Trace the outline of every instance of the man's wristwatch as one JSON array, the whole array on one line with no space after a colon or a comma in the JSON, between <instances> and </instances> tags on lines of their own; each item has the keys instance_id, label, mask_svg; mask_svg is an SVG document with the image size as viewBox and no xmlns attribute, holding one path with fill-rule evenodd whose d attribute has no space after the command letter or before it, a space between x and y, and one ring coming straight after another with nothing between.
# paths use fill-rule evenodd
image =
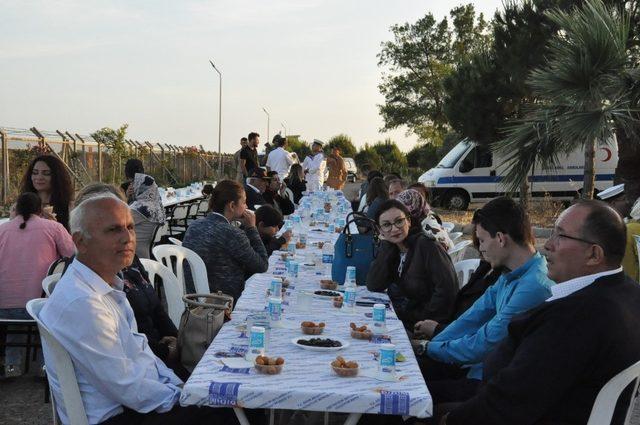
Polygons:
<instances>
[{"instance_id":1,"label":"man's wristwatch","mask_svg":"<svg viewBox=\"0 0 640 425\"><path fill-rule=\"evenodd\" d=\"M427 346L429 341L425 340L423 342L422 340L416 348L416 354L418 355L422 355L426 353Z\"/></svg>"}]
</instances>

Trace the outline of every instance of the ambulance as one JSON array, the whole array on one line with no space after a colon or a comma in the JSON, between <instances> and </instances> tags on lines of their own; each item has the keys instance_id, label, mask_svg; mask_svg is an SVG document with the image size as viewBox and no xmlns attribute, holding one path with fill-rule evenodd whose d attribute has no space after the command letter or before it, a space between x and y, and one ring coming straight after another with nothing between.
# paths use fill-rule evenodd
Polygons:
<instances>
[{"instance_id":1,"label":"ambulance","mask_svg":"<svg viewBox=\"0 0 640 425\"><path fill-rule=\"evenodd\" d=\"M479 145L466 138L452 148L437 165L420 176L419 181L429 188L432 205L459 210L466 210L470 203L485 202L495 197L504 195L507 190L502 183L503 177L508 171L504 159L490 151L488 147ZM529 172L528 178L532 200L548 197L560 201L569 201L579 196L583 186L584 164L584 150L578 149L570 154L559 158L559 166L552 168L544 168L538 163ZM596 192L612 186L618 159L617 142L613 142L596 148L595 179Z\"/></svg>"}]
</instances>

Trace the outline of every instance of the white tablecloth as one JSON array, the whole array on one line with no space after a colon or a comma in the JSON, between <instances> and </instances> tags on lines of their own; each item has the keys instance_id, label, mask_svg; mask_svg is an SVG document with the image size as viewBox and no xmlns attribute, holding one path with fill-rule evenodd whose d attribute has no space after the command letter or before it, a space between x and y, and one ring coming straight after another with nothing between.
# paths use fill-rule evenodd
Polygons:
<instances>
[{"instance_id":1,"label":"white tablecloth","mask_svg":"<svg viewBox=\"0 0 640 425\"><path fill-rule=\"evenodd\" d=\"M311 312L296 311L297 290L318 290L320 277L315 267L301 266L299 278L295 280L284 299L283 328L272 329L266 355L283 357L286 363L280 375L260 375L254 368L242 369L230 369L222 364L218 352L229 353L247 346L248 340L238 325L244 323L248 314L263 311L266 304L266 290L270 283L275 263L279 256L276 252L270 259L269 272L250 277L233 315L233 320L225 324L184 386L180 401L182 405L233 406L248 408L259 408L358 413L407 415L419 417L432 416L432 400L416 361L409 341L401 323L392 310L387 310L387 333L398 351L406 357L406 361L397 363L397 382L386 382L362 375L366 369L373 373L377 370L377 361L373 358L379 347L376 343L350 338L349 322L372 325L371 307L358 307L351 313L333 307L331 300L314 297ZM337 352L312 352L294 346L290 340L304 336L298 325L305 320L327 323L322 337L338 337L349 342L350 346ZM330 365L337 355L359 362L361 372L360 376L347 378L335 376ZM337 239L337 234L309 231L309 242ZM388 300L385 294L371 293L361 286L358 290L358 300L368 301L367 296ZM320 250L309 243L307 249L298 251L306 256Z\"/></svg>"},{"instance_id":2,"label":"white tablecloth","mask_svg":"<svg viewBox=\"0 0 640 425\"><path fill-rule=\"evenodd\" d=\"M162 198L162 203L164 207L167 207L175 205L186 202L188 202L203 198L203 196L200 192L195 194L191 194L186 196L180 197Z\"/></svg>"}]
</instances>

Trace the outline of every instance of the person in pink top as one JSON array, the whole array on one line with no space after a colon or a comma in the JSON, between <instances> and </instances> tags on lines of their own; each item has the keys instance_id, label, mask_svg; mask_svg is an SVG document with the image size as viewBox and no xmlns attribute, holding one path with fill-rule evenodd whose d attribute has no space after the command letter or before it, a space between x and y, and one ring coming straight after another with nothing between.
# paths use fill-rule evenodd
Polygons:
<instances>
[{"instance_id":1,"label":"person in pink top","mask_svg":"<svg viewBox=\"0 0 640 425\"><path fill-rule=\"evenodd\" d=\"M46 277L49 265L62 256L70 256L74 254L75 248L71 237L62 224L54 220L42 218L42 204L39 196L31 192L26 192L19 196L16 205L16 217L0 226L0 318L11 319L30 319L25 307L29 300L40 297L42 292L41 282ZM15 376L20 374L21 347L6 347L5 360L5 376ZM7 335L7 342L18 342L23 335Z\"/></svg>"}]
</instances>

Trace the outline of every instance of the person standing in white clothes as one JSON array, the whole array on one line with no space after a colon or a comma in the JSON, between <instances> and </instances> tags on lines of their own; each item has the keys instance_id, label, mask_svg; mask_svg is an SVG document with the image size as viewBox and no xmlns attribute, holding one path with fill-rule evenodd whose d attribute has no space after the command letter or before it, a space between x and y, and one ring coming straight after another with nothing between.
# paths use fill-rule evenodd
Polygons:
<instances>
[{"instance_id":1,"label":"person standing in white clothes","mask_svg":"<svg viewBox=\"0 0 640 425\"><path fill-rule=\"evenodd\" d=\"M279 134L276 134L273 139L273 144L276 148L269 152L266 164L267 169L270 171L276 171L281 179L282 180L288 176L291 165L294 163L291 153L286 150L286 145L287 139Z\"/></svg>"},{"instance_id":2,"label":"person standing in white clothes","mask_svg":"<svg viewBox=\"0 0 640 425\"><path fill-rule=\"evenodd\" d=\"M322 150L323 146L323 142L314 138L312 146L312 155L306 157L303 163L303 169L305 170L307 183L307 189L310 191L320 191L324 182L326 166L326 161Z\"/></svg>"}]
</instances>

